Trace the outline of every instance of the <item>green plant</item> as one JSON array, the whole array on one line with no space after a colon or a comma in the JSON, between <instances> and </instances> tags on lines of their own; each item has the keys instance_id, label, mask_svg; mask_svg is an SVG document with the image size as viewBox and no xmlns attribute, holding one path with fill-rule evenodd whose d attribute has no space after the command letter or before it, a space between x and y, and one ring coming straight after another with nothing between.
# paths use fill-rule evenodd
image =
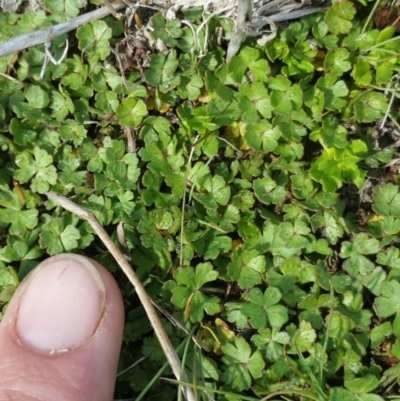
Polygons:
<instances>
[{"instance_id":1,"label":"green plant","mask_svg":"<svg viewBox=\"0 0 400 401\"><path fill-rule=\"evenodd\" d=\"M277 399L375 401L394 398L400 382L400 315L398 306L400 209L398 152L382 126L395 133L398 128L398 74L400 67L398 40L394 27L375 29L371 17L380 3L336 1L328 10L294 21L263 46L250 36L229 63L225 63L226 39L232 34L233 22L198 8L183 11L183 18L166 19L162 12L151 14L152 37L168 51L130 53L124 25L111 17L78 28L66 58L58 65L44 63L46 55L42 45L0 60L0 306L3 311L20 280L47 256L67 251L84 253L104 264L118 280L126 305L126 325L119 370L123 371L144 355L148 357L119 376L115 398L171 400L176 395L176 384L191 386L199 399L238 400ZM170 375L163 354L136 295L89 225L45 197L48 190L67 196L93 213L116 243L125 242L137 272L149 295L171 314L162 323L187 368L189 383L178 383L166 377L160 386L157 378ZM68 19L86 10L84 2L68 1L47 5L47 13L0 14L0 40ZM54 40L50 50L56 60L61 59L66 43L66 34ZM122 222L124 238L115 229Z\"/></svg>"}]
</instances>

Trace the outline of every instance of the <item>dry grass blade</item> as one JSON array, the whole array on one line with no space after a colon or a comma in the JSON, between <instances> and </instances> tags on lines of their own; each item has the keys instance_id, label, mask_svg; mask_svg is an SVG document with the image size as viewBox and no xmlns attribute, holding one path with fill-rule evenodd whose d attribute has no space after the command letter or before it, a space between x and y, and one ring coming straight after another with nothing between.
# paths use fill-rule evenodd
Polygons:
<instances>
[{"instance_id":1,"label":"dry grass blade","mask_svg":"<svg viewBox=\"0 0 400 401\"><path fill-rule=\"evenodd\" d=\"M177 380L188 382L186 374L181 375L181 362L171 343L169 338L164 329L155 310L150 298L136 274L128 262L93 214L65 197L56 194L52 192L47 192L46 195L65 209L88 222L115 259L127 277L134 287L139 298L143 306L170 365ZM192 389L186 386L183 390L187 401L195 401L195 397Z\"/></svg>"}]
</instances>

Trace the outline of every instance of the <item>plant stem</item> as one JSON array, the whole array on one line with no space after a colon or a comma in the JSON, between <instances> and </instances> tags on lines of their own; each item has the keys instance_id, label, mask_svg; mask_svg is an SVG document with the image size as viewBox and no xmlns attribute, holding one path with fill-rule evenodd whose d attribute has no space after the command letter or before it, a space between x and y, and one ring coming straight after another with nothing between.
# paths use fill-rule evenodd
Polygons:
<instances>
[{"instance_id":1,"label":"plant stem","mask_svg":"<svg viewBox=\"0 0 400 401\"><path fill-rule=\"evenodd\" d=\"M47 196L67 210L88 222L110 252L127 277L134 287L139 298L144 308L157 337L175 376L179 381L181 377L184 381L188 381L185 372L181 376L181 362L163 326L160 321L155 309L143 285L134 271L131 266L93 214L70 200L53 192L46 192ZM187 401L195 401L193 389L185 387L184 392Z\"/></svg>"}]
</instances>

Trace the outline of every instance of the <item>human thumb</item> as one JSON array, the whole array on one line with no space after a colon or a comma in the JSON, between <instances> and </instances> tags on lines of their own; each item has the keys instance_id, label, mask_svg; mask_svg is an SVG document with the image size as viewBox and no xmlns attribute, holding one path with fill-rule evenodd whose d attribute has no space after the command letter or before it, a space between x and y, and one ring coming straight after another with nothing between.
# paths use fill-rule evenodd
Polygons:
<instances>
[{"instance_id":1,"label":"human thumb","mask_svg":"<svg viewBox=\"0 0 400 401\"><path fill-rule=\"evenodd\" d=\"M106 269L93 260L75 254L62 254L48 259L40 264L23 280L7 308L0 326L0 401L16 400L21 401L112 401L119 354L122 340L124 318L123 303L117 284Z\"/></svg>"}]
</instances>

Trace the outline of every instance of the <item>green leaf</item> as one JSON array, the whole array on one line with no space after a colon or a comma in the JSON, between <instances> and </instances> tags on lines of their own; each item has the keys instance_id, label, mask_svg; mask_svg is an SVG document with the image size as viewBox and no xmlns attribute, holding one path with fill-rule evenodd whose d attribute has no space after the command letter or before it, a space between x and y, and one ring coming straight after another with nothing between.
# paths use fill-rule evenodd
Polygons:
<instances>
[{"instance_id":1,"label":"green leaf","mask_svg":"<svg viewBox=\"0 0 400 401\"><path fill-rule=\"evenodd\" d=\"M324 149L322 155L313 162L310 171L311 178L321 183L325 192L332 192L341 187L342 185L342 181L352 181L359 187L361 187L364 181L365 171L358 168L357 164L367 152L367 148L364 142L355 139L351 144L344 149L331 148L329 149Z\"/></svg>"},{"instance_id":2,"label":"green leaf","mask_svg":"<svg viewBox=\"0 0 400 401\"><path fill-rule=\"evenodd\" d=\"M168 120L162 117L156 117L152 116L147 118L143 121L143 125L140 132L140 138L144 140L147 145L154 142L158 142L160 134L165 134L170 135L170 131L171 125Z\"/></svg>"},{"instance_id":3,"label":"green leaf","mask_svg":"<svg viewBox=\"0 0 400 401\"><path fill-rule=\"evenodd\" d=\"M204 314L203 310L209 315L215 315L221 311L220 301L218 297L211 297L213 298L207 296L201 292L195 292L191 300L189 309L189 313L190 317L193 322L201 322L204 318Z\"/></svg>"},{"instance_id":4,"label":"green leaf","mask_svg":"<svg viewBox=\"0 0 400 401\"><path fill-rule=\"evenodd\" d=\"M166 21L162 13L160 12L153 16L151 20L151 24L154 29L152 31L152 36L156 39L160 39L168 46L175 47L178 43L176 39L182 35L182 30L180 29L181 23L179 19L174 19Z\"/></svg>"},{"instance_id":5,"label":"green leaf","mask_svg":"<svg viewBox=\"0 0 400 401\"><path fill-rule=\"evenodd\" d=\"M327 109L332 110L340 110L344 108L347 104L347 100L343 98L345 98L349 93L346 83L342 80L337 81L337 76L331 73L327 73L317 81L317 87L324 93L325 99L324 105Z\"/></svg>"},{"instance_id":6,"label":"green leaf","mask_svg":"<svg viewBox=\"0 0 400 401\"><path fill-rule=\"evenodd\" d=\"M364 394L369 393L376 389L377 388L379 384L379 380L376 376L369 374L364 377L360 378L356 378L351 380L345 381L345 387L353 393L356 394Z\"/></svg>"},{"instance_id":7,"label":"green leaf","mask_svg":"<svg viewBox=\"0 0 400 401\"><path fill-rule=\"evenodd\" d=\"M24 206L15 189L13 192L0 191L0 212L0 225L5 226L11 224L8 230L11 235L21 235L28 230L32 230L38 225L38 211L36 208L25 210L23 210Z\"/></svg>"},{"instance_id":8,"label":"green leaf","mask_svg":"<svg viewBox=\"0 0 400 401\"><path fill-rule=\"evenodd\" d=\"M18 286L19 282L18 276L15 270L11 267L5 268L4 267L0 269L0 289L2 289L7 286L9 285Z\"/></svg>"},{"instance_id":9,"label":"green leaf","mask_svg":"<svg viewBox=\"0 0 400 401\"><path fill-rule=\"evenodd\" d=\"M268 205L272 203L273 204L280 204L284 200L286 196L286 192L285 188L281 186L277 186L276 182L271 178L267 176L263 178L254 180L253 183L254 188L254 192L257 198L263 203Z\"/></svg>"},{"instance_id":10,"label":"green leaf","mask_svg":"<svg viewBox=\"0 0 400 401\"><path fill-rule=\"evenodd\" d=\"M349 391L343 388L337 387L332 387L329 392L329 396L328 401L359 401L359 398L357 397Z\"/></svg>"},{"instance_id":11,"label":"green leaf","mask_svg":"<svg viewBox=\"0 0 400 401\"><path fill-rule=\"evenodd\" d=\"M69 87L74 90L78 90L83 87L86 82L89 72L88 65L83 63L81 59L77 54L73 58L69 58L64 62L67 66L67 71L63 75L61 79L61 83Z\"/></svg>"},{"instance_id":12,"label":"green leaf","mask_svg":"<svg viewBox=\"0 0 400 401\"><path fill-rule=\"evenodd\" d=\"M282 305L277 305L281 299L282 296L278 288L272 287L268 287L264 294L257 288L252 288L246 298L249 302L244 303L241 309L242 313L250 318L250 322L253 327L260 329L266 327L267 320L271 328L278 330L289 320L287 308Z\"/></svg>"},{"instance_id":13,"label":"green leaf","mask_svg":"<svg viewBox=\"0 0 400 401\"><path fill-rule=\"evenodd\" d=\"M324 232L326 237L330 244L336 244L341 237L342 237L344 233L344 229L338 216L334 213L328 210L321 213L315 214L312 218L312 222L314 229L319 229L324 228Z\"/></svg>"},{"instance_id":14,"label":"green leaf","mask_svg":"<svg viewBox=\"0 0 400 401\"><path fill-rule=\"evenodd\" d=\"M45 150L35 147L33 151L34 157L27 151L23 152L16 157L15 161L19 169L17 169L14 176L21 183L25 183L32 179L31 189L35 192L43 193L48 191L51 185L55 185L57 181L57 173L55 167L52 165L53 161L53 157L48 154Z\"/></svg>"},{"instance_id":15,"label":"green leaf","mask_svg":"<svg viewBox=\"0 0 400 401\"><path fill-rule=\"evenodd\" d=\"M176 232L180 227L181 213L178 207L171 206L170 208L159 208L155 209L150 212L150 218L154 225L157 231L163 232L168 234L172 234Z\"/></svg>"},{"instance_id":16,"label":"green leaf","mask_svg":"<svg viewBox=\"0 0 400 401\"><path fill-rule=\"evenodd\" d=\"M257 335L254 335L251 339L252 343L258 347L262 350L265 350L265 355L269 361L277 361L280 357L284 355L284 350L283 345L287 345L290 341L290 335L286 332L278 332L277 330L265 329L259 329Z\"/></svg>"},{"instance_id":17,"label":"green leaf","mask_svg":"<svg viewBox=\"0 0 400 401\"><path fill-rule=\"evenodd\" d=\"M172 296L171 301L177 306L188 311L190 317L193 322L197 322L203 320L205 311L210 315L214 315L220 311L219 299L215 297L211 298L200 292L201 287L206 283L214 281L218 278L218 272L215 271L210 263L203 263L198 265L194 271L192 267L181 267L174 271L174 279L181 285L175 286L172 290Z\"/></svg>"},{"instance_id":18,"label":"green leaf","mask_svg":"<svg viewBox=\"0 0 400 401\"><path fill-rule=\"evenodd\" d=\"M324 70L338 76L342 76L346 72L350 70L352 66L349 60L350 56L350 52L344 48L340 48L333 50L329 51L326 56L324 62Z\"/></svg>"},{"instance_id":19,"label":"green leaf","mask_svg":"<svg viewBox=\"0 0 400 401\"><path fill-rule=\"evenodd\" d=\"M76 121L71 119L66 119L62 124L60 128L60 138L66 141L70 141L76 146L80 145L85 138L86 138L87 132L83 126Z\"/></svg>"},{"instance_id":20,"label":"green leaf","mask_svg":"<svg viewBox=\"0 0 400 401\"><path fill-rule=\"evenodd\" d=\"M400 232L400 219L396 218L393 216L388 216L379 222L381 228L384 233L388 235L394 235Z\"/></svg>"},{"instance_id":21,"label":"green leaf","mask_svg":"<svg viewBox=\"0 0 400 401\"><path fill-rule=\"evenodd\" d=\"M380 249L380 245L378 240L374 238L370 238L367 234L362 233L354 236L353 241L351 242L344 241L341 246L341 250L340 257L347 258L355 254L368 255L378 253Z\"/></svg>"},{"instance_id":22,"label":"green leaf","mask_svg":"<svg viewBox=\"0 0 400 401\"><path fill-rule=\"evenodd\" d=\"M301 353L310 349L314 343L317 337L315 330L312 327L310 323L302 320L296 333L294 338L296 347Z\"/></svg>"},{"instance_id":23,"label":"green leaf","mask_svg":"<svg viewBox=\"0 0 400 401\"><path fill-rule=\"evenodd\" d=\"M166 93L172 90L177 87L180 83L180 76L175 73L179 63L177 59L177 54L175 50L169 51L167 56L161 53L151 55L150 68L145 70L145 77L147 82L151 85L159 88L162 93Z\"/></svg>"},{"instance_id":24,"label":"green leaf","mask_svg":"<svg viewBox=\"0 0 400 401\"><path fill-rule=\"evenodd\" d=\"M390 61L384 62L379 63L379 64L376 68L375 73L376 71L376 83L379 85L386 85L391 81L393 74L393 72L395 67L391 60Z\"/></svg>"},{"instance_id":25,"label":"green leaf","mask_svg":"<svg viewBox=\"0 0 400 401\"><path fill-rule=\"evenodd\" d=\"M109 56L110 52L110 46L109 41L112 36L112 31L110 27L103 21L93 21L88 24L86 24L78 29L76 33L77 38L79 39L78 46L80 50L88 54L90 59L94 58L104 60Z\"/></svg>"},{"instance_id":26,"label":"green leaf","mask_svg":"<svg viewBox=\"0 0 400 401\"><path fill-rule=\"evenodd\" d=\"M386 274L381 267L378 266L369 274L359 277L360 280L363 285L376 296L381 294L381 286L383 282L384 282L386 278Z\"/></svg>"},{"instance_id":27,"label":"green leaf","mask_svg":"<svg viewBox=\"0 0 400 401\"><path fill-rule=\"evenodd\" d=\"M154 142L139 151L139 154L142 158L142 160L151 162L148 165L150 169L156 172L162 173L164 175L168 175L170 172L170 168L166 157L159 147Z\"/></svg>"},{"instance_id":28,"label":"green leaf","mask_svg":"<svg viewBox=\"0 0 400 401\"><path fill-rule=\"evenodd\" d=\"M357 83L362 86L367 86L371 83L373 78L369 63L365 61L361 60L359 60L356 65L355 65L353 70L352 75Z\"/></svg>"},{"instance_id":29,"label":"green leaf","mask_svg":"<svg viewBox=\"0 0 400 401\"><path fill-rule=\"evenodd\" d=\"M322 120L322 129L317 131L313 131L311 139L314 140L319 140L324 146L329 147L335 147L341 149L345 149L348 144L347 136L347 132L346 128L338 124L338 120L332 116L328 116Z\"/></svg>"},{"instance_id":30,"label":"green leaf","mask_svg":"<svg viewBox=\"0 0 400 401\"><path fill-rule=\"evenodd\" d=\"M386 98L384 94L372 91L365 91L353 101L353 107L356 121L365 123L374 121L384 116L388 108L388 104Z\"/></svg>"},{"instance_id":31,"label":"green leaf","mask_svg":"<svg viewBox=\"0 0 400 401\"><path fill-rule=\"evenodd\" d=\"M228 266L228 272L231 277L236 280L241 288L251 288L255 285L262 283L262 276L265 271L266 266L266 262L264 257L255 251L251 251L241 248L234 252L231 263Z\"/></svg>"},{"instance_id":32,"label":"green leaf","mask_svg":"<svg viewBox=\"0 0 400 401\"><path fill-rule=\"evenodd\" d=\"M374 203L372 204L372 208L375 212L384 216L391 216L400 217L400 195L398 190L398 186L391 184L385 184L387 185L377 187L374 192L373 197Z\"/></svg>"},{"instance_id":33,"label":"green leaf","mask_svg":"<svg viewBox=\"0 0 400 401\"><path fill-rule=\"evenodd\" d=\"M201 134L205 134L215 130L219 128L219 125L215 124L212 116L208 115L207 111L205 107L199 107L195 109L188 104L189 103L185 103L178 108L178 115L182 122L182 125L190 132L197 132Z\"/></svg>"},{"instance_id":34,"label":"green leaf","mask_svg":"<svg viewBox=\"0 0 400 401\"><path fill-rule=\"evenodd\" d=\"M210 208L214 208L219 206L217 205L226 205L230 198L230 188L222 177L218 175L210 176L212 175L206 175L198 178L197 183L200 188L202 192L194 194L195 199L202 203L205 207Z\"/></svg>"},{"instance_id":35,"label":"green leaf","mask_svg":"<svg viewBox=\"0 0 400 401\"><path fill-rule=\"evenodd\" d=\"M231 247L231 239L228 237L223 235L219 235L215 230L208 231L197 240L193 244L195 251L202 255L205 260L217 258L220 252L227 252Z\"/></svg>"},{"instance_id":36,"label":"green leaf","mask_svg":"<svg viewBox=\"0 0 400 401\"><path fill-rule=\"evenodd\" d=\"M111 200L102 196L91 195L88 199L82 202L82 206L94 213L94 214L101 224L106 225L110 223L112 219L113 215L112 205L111 204Z\"/></svg>"},{"instance_id":37,"label":"green leaf","mask_svg":"<svg viewBox=\"0 0 400 401\"><path fill-rule=\"evenodd\" d=\"M143 343L142 349L143 355L147 356L151 361L163 361L165 357L162 349L158 340L159 339L152 337L154 338L144 338Z\"/></svg>"},{"instance_id":38,"label":"green leaf","mask_svg":"<svg viewBox=\"0 0 400 401\"><path fill-rule=\"evenodd\" d=\"M52 91L51 94L51 100L50 107L53 111L52 116L58 121L64 121L69 114L73 114L75 111L75 109L71 98L60 90L60 92Z\"/></svg>"},{"instance_id":39,"label":"green leaf","mask_svg":"<svg viewBox=\"0 0 400 401\"><path fill-rule=\"evenodd\" d=\"M202 148L205 155L209 157L213 157L218 154L219 144L219 140L214 136L210 136L204 140L203 143Z\"/></svg>"},{"instance_id":40,"label":"green leaf","mask_svg":"<svg viewBox=\"0 0 400 401\"><path fill-rule=\"evenodd\" d=\"M229 86L224 86L220 80L211 72L207 70L206 75L206 85L207 91L211 93L215 93L221 100L226 102L230 102L234 99L235 91L228 87Z\"/></svg>"},{"instance_id":41,"label":"green leaf","mask_svg":"<svg viewBox=\"0 0 400 401\"><path fill-rule=\"evenodd\" d=\"M236 101L226 102L218 98L211 101L207 104L207 111L209 115L214 117L213 120L214 123L221 126L233 124L241 116L241 112Z\"/></svg>"},{"instance_id":42,"label":"green leaf","mask_svg":"<svg viewBox=\"0 0 400 401\"><path fill-rule=\"evenodd\" d=\"M74 225L68 224L69 217L65 217L58 218L54 218L48 222L48 223L42 230L39 241L42 248L45 248L50 255L60 254L66 251L71 251L77 249L78 245L78 241L81 237L79 230Z\"/></svg>"},{"instance_id":43,"label":"green leaf","mask_svg":"<svg viewBox=\"0 0 400 401\"><path fill-rule=\"evenodd\" d=\"M390 247L386 252L382 252L377 255L377 262L378 264L388 266L394 268L399 268L400 266L400 253L399 249L394 247Z\"/></svg>"},{"instance_id":44,"label":"green leaf","mask_svg":"<svg viewBox=\"0 0 400 401\"><path fill-rule=\"evenodd\" d=\"M68 225L64 230L60 236L61 241L65 250L66 251L70 251L78 248L78 241L81 237L79 230L75 227L71 225Z\"/></svg>"},{"instance_id":45,"label":"green leaf","mask_svg":"<svg viewBox=\"0 0 400 401\"><path fill-rule=\"evenodd\" d=\"M48 93L39 86L37 85L29 85L25 88L24 93L25 97L30 105L34 108L37 109L41 109L47 107L50 101L50 99Z\"/></svg>"},{"instance_id":46,"label":"green leaf","mask_svg":"<svg viewBox=\"0 0 400 401\"><path fill-rule=\"evenodd\" d=\"M233 57L230 62L228 67L229 71L234 79L238 84L241 84L245 75L247 68L249 68L253 76L255 81L267 82L268 76L270 72L270 68L268 63L264 58L260 58L261 52L257 49L246 46L241 49L238 55Z\"/></svg>"},{"instance_id":47,"label":"green leaf","mask_svg":"<svg viewBox=\"0 0 400 401\"><path fill-rule=\"evenodd\" d=\"M247 123L254 123L258 118L258 113L264 118L271 118L273 108L268 92L263 83L259 82L253 82L251 85L247 84L240 85L239 92L235 95L238 100L239 107L242 111L243 120Z\"/></svg>"},{"instance_id":48,"label":"green leaf","mask_svg":"<svg viewBox=\"0 0 400 401\"><path fill-rule=\"evenodd\" d=\"M103 92L97 93L95 97L96 101L95 106L106 113L115 113L119 104L118 98L117 94L111 91L105 91Z\"/></svg>"},{"instance_id":49,"label":"green leaf","mask_svg":"<svg viewBox=\"0 0 400 401\"><path fill-rule=\"evenodd\" d=\"M397 280L392 280L383 282L381 286L381 296L376 298L374 304L374 308L378 316L386 318L400 311L400 284Z\"/></svg>"},{"instance_id":50,"label":"green leaf","mask_svg":"<svg viewBox=\"0 0 400 401\"><path fill-rule=\"evenodd\" d=\"M392 334L392 327L391 323L387 321L379 325L374 327L371 331L370 335L371 343L371 348L375 348L385 341L386 338Z\"/></svg>"},{"instance_id":51,"label":"green leaf","mask_svg":"<svg viewBox=\"0 0 400 401\"><path fill-rule=\"evenodd\" d=\"M277 113L284 114L291 112L293 110L297 110L301 108L303 99L303 94L301 89L298 84L291 85L291 82L287 78L278 75L278 76L270 79L268 83L269 84L269 88L273 90L271 94L271 103Z\"/></svg>"},{"instance_id":52,"label":"green leaf","mask_svg":"<svg viewBox=\"0 0 400 401\"><path fill-rule=\"evenodd\" d=\"M120 120L122 125L129 127L135 127L139 125L143 118L148 114L146 106L144 102L141 99L127 98L122 101L122 102L117 108L116 112L117 116Z\"/></svg>"},{"instance_id":53,"label":"green leaf","mask_svg":"<svg viewBox=\"0 0 400 401\"><path fill-rule=\"evenodd\" d=\"M63 0L55 2L51 0L45 0L46 9L53 14L57 14L61 15L64 14L69 17L76 17L79 13L81 8L82 8L87 4L87 0Z\"/></svg>"},{"instance_id":54,"label":"green leaf","mask_svg":"<svg viewBox=\"0 0 400 401\"><path fill-rule=\"evenodd\" d=\"M280 224L276 227L270 226L265 228L269 231L271 229L272 236L271 251L273 255L288 257L299 254L303 248L305 248L311 241L310 237L305 237L310 233L310 228L300 220L296 220L294 223L286 222Z\"/></svg>"},{"instance_id":55,"label":"green leaf","mask_svg":"<svg viewBox=\"0 0 400 401\"><path fill-rule=\"evenodd\" d=\"M195 74L190 77L182 77L178 89L178 93L180 97L184 98L188 98L188 100L193 100L199 97L201 93L201 89L204 85L203 81L199 75Z\"/></svg>"},{"instance_id":56,"label":"green leaf","mask_svg":"<svg viewBox=\"0 0 400 401\"><path fill-rule=\"evenodd\" d=\"M197 265L195 271L190 267L186 267L178 268L174 273L174 278L178 283L183 284L189 287L193 292L200 289L204 284L211 281L215 281L218 277L218 272L214 271L211 263L204 263Z\"/></svg>"},{"instance_id":57,"label":"green leaf","mask_svg":"<svg viewBox=\"0 0 400 401\"><path fill-rule=\"evenodd\" d=\"M265 152L270 152L274 150L278 145L278 140L280 136L280 133L276 126L274 127L268 122L264 120L254 124L249 124L246 128L246 132L244 137L248 145L252 147L255 150L262 150Z\"/></svg>"},{"instance_id":58,"label":"green leaf","mask_svg":"<svg viewBox=\"0 0 400 401\"><path fill-rule=\"evenodd\" d=\"M346 1L334 4L329 8L325 16L325 21L330 31L331 32L336 35L349 33L352 27L352 21L356 13L356 10L352 2Z\"/></svg>"},{"instance_id":59,"label":"green leaf","mask_svg":"<svg viewBox=\"0 0 400 401\"><path fill-rule=\"evenodd\" d=\"M251 378L257 378L261 377L264 366L264 362L261 353L257 350L252 354L250 346L242 336L234 339L234 343L228 343L221 348L224 354L222 358L223 363L225 364L222 376L222 380L226 383L231 385L233 389L240 391L250 388L252 382Z\"/></svg>"}]
</instances>

